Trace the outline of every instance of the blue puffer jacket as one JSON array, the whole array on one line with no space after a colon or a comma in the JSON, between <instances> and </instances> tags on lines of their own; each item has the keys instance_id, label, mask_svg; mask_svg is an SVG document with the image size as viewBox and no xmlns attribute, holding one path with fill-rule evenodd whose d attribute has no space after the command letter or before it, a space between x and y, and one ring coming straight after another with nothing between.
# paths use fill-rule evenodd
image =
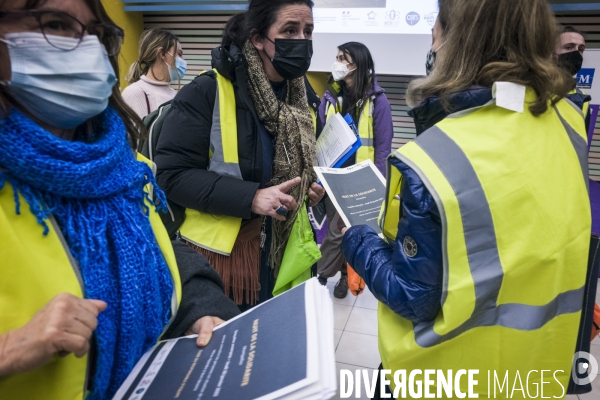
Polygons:
<instances>
[{"instance_id":1,"label":"blue puffer jacket","mask_svg":"<svg viewBox=\"0 0 600 400\"><path fill-rule=\"evenodd\" d=\"M343 239L342 250L347 261L364 280L375 297L399 315L414 322L423 322L433 320L440 311L443 281L442 230L440 216L435 201L418 175L410 168L398 159L390 158L391 168L397 168L403 176L401 192L402 205L397 237L393 246L387 244L368 226L356 226L349 229ZM438 123L448 115L437 98L429 98L409 113L415 120L418 135ZM491 88L474 87L453 95L450 102L452 111L457 112L484 105L492 99ZM412 238L418 249L416 256L412 258L408 257L403 249L403 243L406 237Z\"/></svg>"}]
</instances>

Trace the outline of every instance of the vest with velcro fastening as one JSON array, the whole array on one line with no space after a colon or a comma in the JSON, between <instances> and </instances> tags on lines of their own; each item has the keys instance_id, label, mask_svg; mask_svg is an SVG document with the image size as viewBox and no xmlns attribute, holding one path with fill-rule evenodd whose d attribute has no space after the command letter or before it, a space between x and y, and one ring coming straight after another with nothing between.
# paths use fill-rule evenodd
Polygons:
<instances>
[{"instance_id":1,"label":"vest with velcro fastening","mask_svg":"<svg viewBox=\"0 0 600 400\"><path fill-rule=\"evenodd\" d=\"M587 186L587 149L584 121L580 110L563 100L543 115L533 116L527 106L522 114L497 107L495 101L448 117L391 155L388 161L388 190L380 223L387 240L402 243L405 238L397 237L401 208L402 176L395 165L401 162L416 172L436 202L442 225L443 278L442 309L433 322L415 323L403 318L381 303L379 307L379 347L384 368L393 370L479 370L475 392L481 398L488 398L488 387L493 388L494 382L488 382L488 371L496 372L501 382L508 371L510 389L518 374L531 394L544 382L544 396L561 397L566 393L577 339L585 286L591 227L591 214ZM532 104L536 94L528 88L525 104ZM467 392L467 378L460 382L461 392ZM542 379L540 370L551 370ZM518 390L513 398L522 398L522 392ZM435 383L430 392L437 393Z\"/></svg>"}]
</instances>

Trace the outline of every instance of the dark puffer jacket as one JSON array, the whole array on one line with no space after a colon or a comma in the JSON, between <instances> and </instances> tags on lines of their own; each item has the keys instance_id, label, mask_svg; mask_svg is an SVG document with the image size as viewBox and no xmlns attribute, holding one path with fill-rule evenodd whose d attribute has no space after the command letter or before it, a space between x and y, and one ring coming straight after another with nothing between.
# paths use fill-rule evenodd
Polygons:
<instances>
[{"instance_id":1,"label":"dark puffer jacket","mask_svg":"<svg viewBox=\"0 0 600 400\"><path fill-rule=\"evenodd\" d=\"M433 198L418 174L398 159L390 159L391 168L397 168L404 178L401 190L402 208L396 241L393 246L386 244L369 226L354 226L347 231L342 242L342 251L348 262L363 279L376 298L401 316L415 322L432 321L440 311L443 282L442 228L439 212ZM448 115L438 98L430 98L411 111L419 134L441 121ZM456 112L483 105L492 99L492 93L490 88L475 87L468 90L456 93L451 100L452 110ZM410 259L402 249L404 238L408 236L412 237L419 247L419 255Z\"/></svg>"},{"instance_id":2,"label":"dark puffer jacket","mask_svg":"<svg viewBox=\"0 0 600 400\"><path fill-rule=\"evenodd\" d=\"M220 47L212 51L212 65L222 75L232 81L235 93L238 134L238 151L240 168L243 180L219 175L208 170L209 160L210 134L217 87L215 74L209 73L197 77L189 84L182 88L173 101L171 110L165 120L157 146L155 160L159 185L166 193L169 200L179 206L219 215L225 215L248 219L253 217L251 210L252 204L256 191L264 186L270 179L273 157L273 136L267 132L256 113L249 90L246 60L237 47L233 46L228 48ZM319 98L306 79L308 103L316 112L320 103Z\"/></svg>"}]
</instances>

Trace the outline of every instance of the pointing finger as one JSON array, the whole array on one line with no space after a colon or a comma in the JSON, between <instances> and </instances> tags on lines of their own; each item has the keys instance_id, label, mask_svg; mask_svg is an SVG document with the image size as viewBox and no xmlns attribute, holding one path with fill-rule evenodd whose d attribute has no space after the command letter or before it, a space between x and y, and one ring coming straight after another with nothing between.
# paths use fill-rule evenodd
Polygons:
<instances>
[{"instance_id":1,"label":"pointing finger","mask_svg":"<svg viewBox=\"0 0 600 400\"><path fill-rule=\"evenodd\" d=\"M297 177L295 178L278 185L279 190L284 193L286 193L291 189L301 183L301 177Z\"/></svg>"}]
</instances>

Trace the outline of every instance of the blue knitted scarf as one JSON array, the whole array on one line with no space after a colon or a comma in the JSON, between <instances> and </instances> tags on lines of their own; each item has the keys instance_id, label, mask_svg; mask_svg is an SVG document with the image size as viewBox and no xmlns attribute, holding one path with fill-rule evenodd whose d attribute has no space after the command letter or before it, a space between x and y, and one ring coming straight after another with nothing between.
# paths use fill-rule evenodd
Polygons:
<instances>
[{"instance_id":1,"label":"blue knitted scarf","mask_svg":"<svg viewBox=\"0 0 600 400\"><path fill-rule=\"evenodd\" d=\"M57 220L73 255L78 262L84 282L86 298L103 300L108 303L107 309L99 315L97 328L95 332L96 356L95 369L89 399L106 399L112 397L144 352L155 344L171 316L171 299L174 285L166 262L157 243L148 218L149 209L144 202L148 196L144 189L147 184L156 185L152 172L146 164L136 161L127 140L126 130L121 119L113 109L108 109L92 123L94 141L90 143L68 141L50 134L20 112L13 109L8 117L0 121L0 191L7 180L12 186L15 194L16 214L20 214L19 193L23 196L40 224L40 234L48 234L48 218L51 213ZM164 205L164 194L157 189L158 195Z\"/></svg>"}]
</instances>

